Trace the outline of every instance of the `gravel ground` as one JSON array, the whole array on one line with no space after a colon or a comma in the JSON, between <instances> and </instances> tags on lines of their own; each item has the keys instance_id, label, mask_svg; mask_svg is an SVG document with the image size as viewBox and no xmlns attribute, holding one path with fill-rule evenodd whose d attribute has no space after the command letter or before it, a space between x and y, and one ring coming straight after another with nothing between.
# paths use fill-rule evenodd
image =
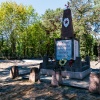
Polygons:
<instances>
[{"instance_id":1,"label":"gravel ground","mask_svg":"<svg viewBox=\"0 0 100 100\"><path fill-rule=\"evenodd\" d=\"M91 68L95 69L99 69L100 67L100 62L94 61L92 61L90 62Z\"/></svg>"},{"instance_id":2,"label":"gravel ground","mask_svg":"<svg viewBox=\"0 0 100 100\"><path fill-rule=\"evenodd\" d=\"M23 61L17 60L11 60L9 61L0 61L0 100L100 100L100 95L96 94L90 94L88 90L76 88L65 86L51 87L50 83L44 83L44 82L32 84L33 83L29 82L27 78L23 78L21 77L14 79L15 80L10 79L9 74L9 70L12 65L26 65L26 67L29 63L30 65L33 64L42 62L42 60L31 60L33 61L27 60L28 61L24 60ZM95 69L99 69L100 65L100 63L92 61L91 64L91 68ZM29 67L25 68L27 69L23 68L28 71L29 70L30 72ZM35 66L38 67L40 66Z\"/></svg>"}]
</instances>

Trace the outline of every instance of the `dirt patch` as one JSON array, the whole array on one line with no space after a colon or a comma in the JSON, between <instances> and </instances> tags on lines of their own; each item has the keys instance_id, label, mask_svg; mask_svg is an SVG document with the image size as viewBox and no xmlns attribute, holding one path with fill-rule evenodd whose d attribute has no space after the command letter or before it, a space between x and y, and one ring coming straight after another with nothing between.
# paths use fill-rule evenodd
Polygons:
<instances>
[{"instance_id":1,"label":"dirt patch","mask_svg":"<svg viewBox=\"0 0 100 100\"><path fill-rule=\"evenodd\" d=\"M25 81L21 82L23 81L19 82L16 84L17 83L10 85L12 84L8 85L5 85L1 87L0 88L0 99L3 100L100 100L100 96L96 94L94 95L89 93L88 90L74 88L65 86L51 87L51 85L46 83L41 82L39 85L38 83L32 84L28 82Z\"/></svg>"}]
</instances>

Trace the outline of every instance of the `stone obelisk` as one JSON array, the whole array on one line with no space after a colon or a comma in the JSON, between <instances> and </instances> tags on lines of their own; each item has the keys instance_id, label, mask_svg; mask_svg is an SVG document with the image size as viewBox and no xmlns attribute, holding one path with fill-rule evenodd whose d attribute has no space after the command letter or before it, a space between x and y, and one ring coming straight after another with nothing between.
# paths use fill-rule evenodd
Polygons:
<instances>
[{"instance_id":1,"label":"stone obelisk","mask_svg":"<svg viewBox=\"0 0 100 100\"><path fill-rule=\"evenodd\" d=\"M72 21L71 11L67 6L65 10L64 8L63 14L62 25L61 34L61 38L64 39L73 38L74 36L73 26Z\"/></svg>"}]
</instances>

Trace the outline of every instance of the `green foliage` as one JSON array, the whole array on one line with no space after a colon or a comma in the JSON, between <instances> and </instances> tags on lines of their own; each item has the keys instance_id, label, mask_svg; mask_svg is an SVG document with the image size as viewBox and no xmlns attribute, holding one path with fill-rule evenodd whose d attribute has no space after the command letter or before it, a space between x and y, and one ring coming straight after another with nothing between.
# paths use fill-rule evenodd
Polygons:
<instances>
[{"instance_id":1,"label":"green foliage","mask_svg":"<svg viewBox=\"0 0 100 100\"><path fill-rule=\"evenodd\" d=\"M94 7L93 9L93 3L91 1L75 0L71 0L71 7L73 16L73 20L74 30L77 38L79 38L80 42L80 53L82 57L85 57L87 55L92 56L93 54L94 42L95 44L94 39L94 38L92 34L92 26L91 21L93 24L93 22L92 18L94 17L93 12Z\"/></svg>"},{"instance_id":2,"label":"green foliage","mask_svg":"<svg viewBox=\"0 0 100 100\"><path fill-rule=\"evenodd\" d=\"M52 56L50 57L54 56L54 42L55 38L60 38L61 30L61 23L60 19L63 12L63 10L59 8L55 9L57 10L52 10L50 9L46 10L45 14L42 16L42 24L44 28L45 32L46 30L47 42L47 48L48 46L47 51L47 55Z\"/></svg>"},{"instance_id":3,"label":"green foliage","mask_svg":"<svg viewBox=\"0 0 100 100\"><path fill-rule=\"evenodd\" d=\"M21 4L19 5L14 2L5 2L0 5L0 56L24 58L41 57L43 57L44 54L48 54L50 56L54 56L54 42L55 38L60 38L61 30L61 22L60 20L62 16L63 10L59 8L58 8L55 10L47 9L45 13L41 17L37 14L32 6L25 6ZM98 22L100 22L100 1L98 0L93 0L90 2L91 0L88 0L87 2L83 0L70 0L72 13L73 22L74 30L77 39L78 38L80 42L80 53L82 57L85 57L87 55L91 56L91 58L95 59L95 56L97 56L97 52L96 50L97 44L100 39L99 38L95 38L97 34L98 26L96 29L95 25L99 26ZM94 33L93 30L93 25L96 31Z\"/></svg>"},{"instance_id":4,"label":"green foliage","mask_svg":"<svg viewBox=\"0 0 100 100\"><path fill-rule=\"evenodd\" d=\"M49 10L51 9L46 10L45 14L42 16L43 23L42 21L42 23L45 28L45 29L47 32L47 34L51 34L51 36L54 32L55 33L59 34L60 32L61 26L61 22L59 21L59 17L60 18L62 13L62 9L59 8L55 10Z\"/></svg>"},{"instance_id":5,"label":"green foliage","mask_svg":"<svg viewBox=\"0 0 100 100\"><path fill-rule=\"evenodd\" d=\"M37 19L36 21L37 14L32 7L32 6L27 7L23 5L22 4L18 5L14 2L5 2L1 4L0 7L0 31L3 37L3 40L5 40L5 46L3 42L2 44L1 50L2 49L8 47L8 51L11 51L7 53L10 53L6 55L8 55L14 57L18 55L15 55L20 53L18 53L19 51L17 49L17 47L21 40L22 42L24 41L26 37L24 36L26 32L27 34L27 27L33 24L34 23L36 23ZM21 44L23 48L23 45L24 45L24 51L26 47L26 44L25 44ZM21 39L24 37L24 38L22 41ZM25 51L23 55L25 56ZM4 41L0 41L2 42Z\"/></svg>"},{"instance_id":6,"label":"green foliage","mask_svg":"<svg viewBox=\"0 0 100 100\"><path fill-rule=\"evenodd\" d=\"M96 40L96 41L98 44L99 46L100 44L100 0L94 0L94 4L92 12L93 12L93 16L91 18L91 24L92 24L94 28L92 34Z\"/></svg>"},{"instance_id":7,"label":"green foliage","mask_svg":"<svg viewBox=\"0 0 100 100\"><path fill-rule=\"evenodd\" d=\"M42 27L41 22L38 22L38 23L31 25L33 26L28 27L28 33L27 37L28 35L27 39L29 39L29 42L27 46L29 47L33 47L31 48L33 51L33 53L34 57L38 57L38 56L42 57L46 52L45 48L46 50L46 40L47 42L46 37L47 39L46 35L45 30L42 29Z\"/></svg>"}]
</instances>

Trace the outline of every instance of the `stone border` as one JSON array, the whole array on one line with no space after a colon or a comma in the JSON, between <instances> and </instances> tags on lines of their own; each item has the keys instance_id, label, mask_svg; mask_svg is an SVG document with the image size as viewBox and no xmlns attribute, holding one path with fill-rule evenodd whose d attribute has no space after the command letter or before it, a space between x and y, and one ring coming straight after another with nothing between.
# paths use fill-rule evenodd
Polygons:
<instances>
[{"instance_id":1,"label":"stone border","mask_svg":"<svg viewBox=\"0 0 100 100\"><path fill-rule=\"evenodd\" d=\"M92 69L90 68L82 72L76 72L66 71L62 71L62 77L65 77L77 79L82 79L87 76L87 75L91 73ZM40 72L40 74L51 75L53 75L54 71L49 69L41 69Z\"/></svg>"}]
</instances>

